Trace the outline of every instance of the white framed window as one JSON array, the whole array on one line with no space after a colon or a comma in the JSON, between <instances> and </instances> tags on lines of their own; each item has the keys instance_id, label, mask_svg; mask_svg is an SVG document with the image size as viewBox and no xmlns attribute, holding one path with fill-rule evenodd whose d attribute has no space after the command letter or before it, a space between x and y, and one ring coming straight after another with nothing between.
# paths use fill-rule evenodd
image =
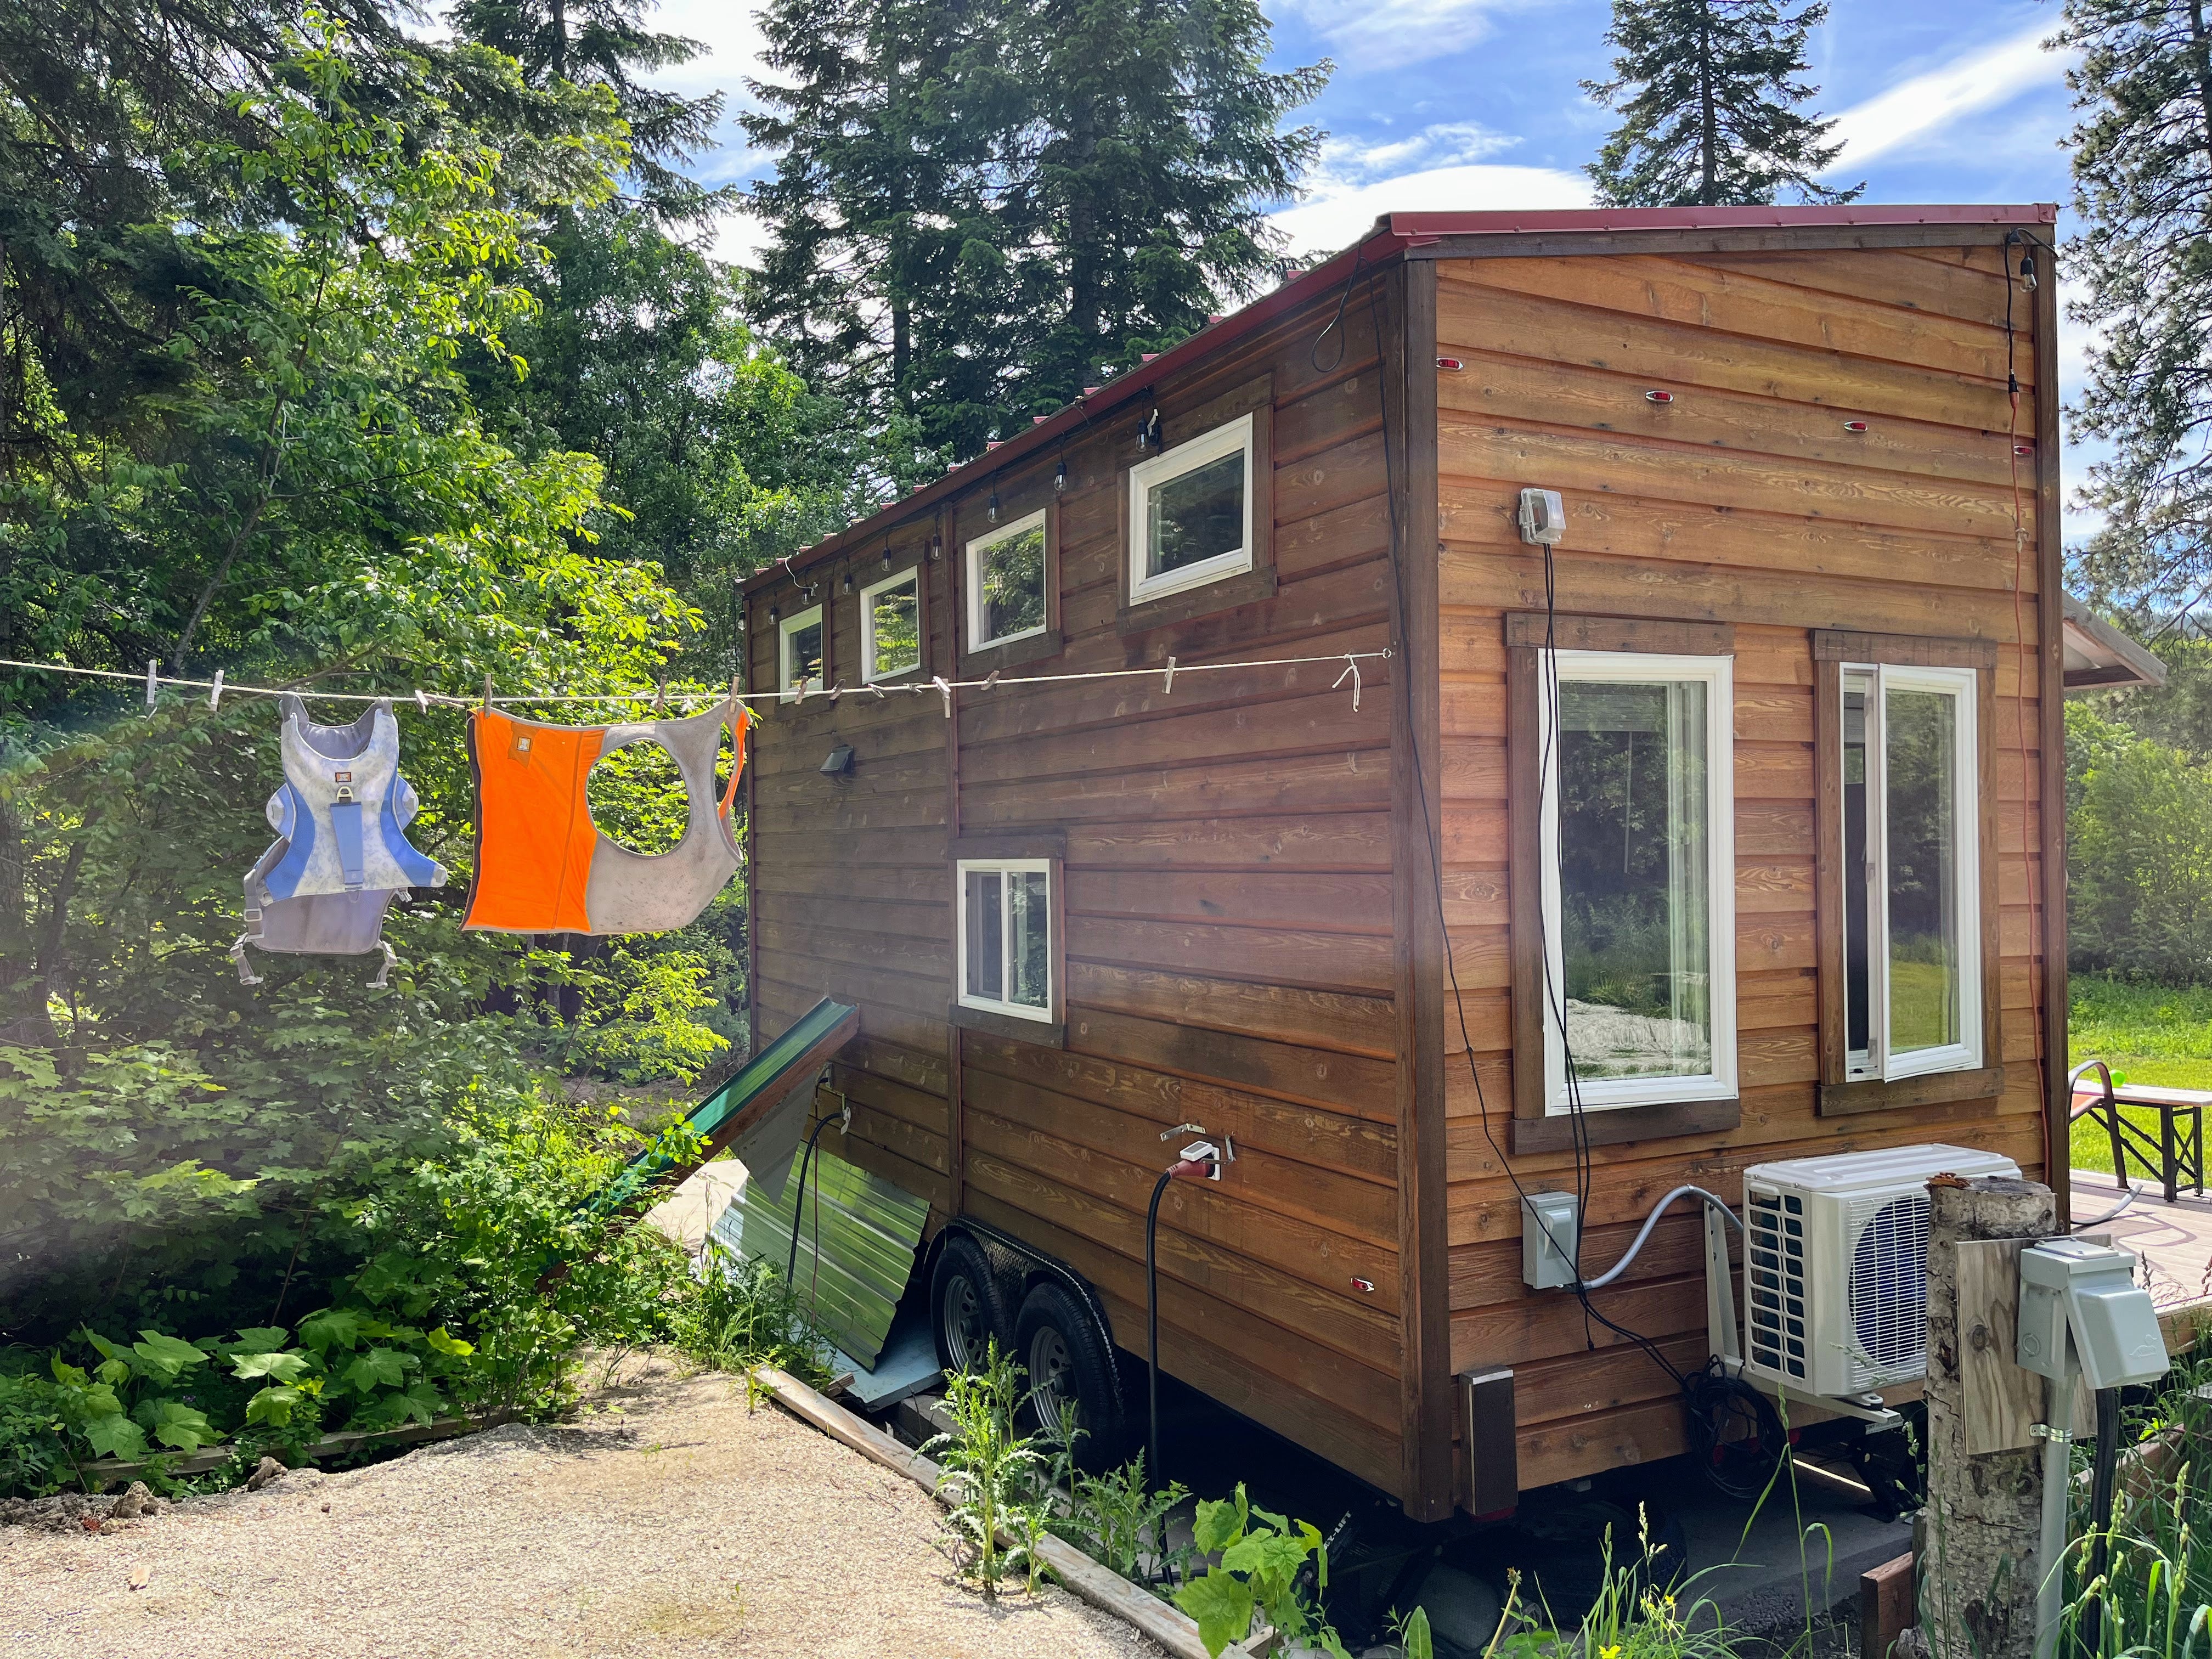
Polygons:
<instances>
[{"instance_id":1,"label":"white framed window","mask_svg":"<svg viewBox=\"0 0 2212 1659\"><path fill-rule=\"evenodd\" d=\"M1843 668L1842 823L1846 1078L1851 1080L1902 1078L1984 1064L1976 669L1845 664Z\"/></svg>"},{"instance_id":2,"label":"white framed window","mask_svg":"<svg viewBox=\"0 0 2212 1659\"><path fill-rule=\"evenodd\" d=\"M1042 509L969 542L966 549L969 649L980 649L1042 633L1048 626L1047 515Z\"/></svg>"},{"instance_id":3,"label":"white framed window","mask_svg":"<svg viewBox=\"0 0 2212 1659\"><path fill-rule=\"evenodd\" d=\"M902 571L863 588L860 594L863 680L872 684L918 669L921 660L919 568Z\"/></svg>"},{"instance_id":4,"label":"white framed window","mask_svg":"<svg viewBox=\"0 0 2212 1659\"><path fill-rule=\"evenodd\" d=\"M1541 872L1546 960L1543 986L1546 1114L1735 1097L1737 1092L1735 1006L1732 657L1561 651L1543 654L1539 708Z\"/></svg>"},{"instance_id":5,"label":"white framed window","mask_svg":"<svg viewBox=\"0 0 2212 1659\"><path fill-rule=\"evenodd\" d=\"M825 659L823 612L817 605L781 620L778 625L778 690L786 702L823 690Z\"/></svg>"},{"instance_id":6,"label":"white framed window","mask_svg":"<svg viewBox=\"0 0 2212 1659\"><path fill-rule=\"evenodd\" d=\"M1129 598L1133 604L1201 585L1253 568L1255 415L1247 414L1132 468L1129 476L1130 573Z\"/></svg>"},{"instance_id":7,"label":"white framed window","mask_svg":"<svg viewBox=\"0 0 2212 1659\"><path fill-rule=\"evenodd\" d=\"M959 913L959 1003L963 1006L1048 1024L1054 1016L1051 860L1042 859L960 860L956 864Z\"/></svg>"}]
</instances>

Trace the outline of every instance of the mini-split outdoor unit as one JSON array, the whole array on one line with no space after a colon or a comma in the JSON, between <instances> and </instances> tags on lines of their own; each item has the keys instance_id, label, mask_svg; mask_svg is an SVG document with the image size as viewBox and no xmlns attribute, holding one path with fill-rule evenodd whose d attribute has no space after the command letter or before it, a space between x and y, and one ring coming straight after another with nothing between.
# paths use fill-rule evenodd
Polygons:
<instances>
[{"instance_id":1,"label":"mini-split outdoor unit","mask_svg":"<svg viewBox=\"0 0 2212 1659\"><path fill-rule=\"evenodd\" d=\"M1803 1394L1849 1396L1923 1376L1925 1370L1927 1332L1926 1263L1930 1206L1925 1183L1936 1175L2019 1176L2019 1166L2002 1156L1948 1146L1926 1145L1760 1164L1745 1170L1744 1372Z\"/></svg>"}]
</instances>

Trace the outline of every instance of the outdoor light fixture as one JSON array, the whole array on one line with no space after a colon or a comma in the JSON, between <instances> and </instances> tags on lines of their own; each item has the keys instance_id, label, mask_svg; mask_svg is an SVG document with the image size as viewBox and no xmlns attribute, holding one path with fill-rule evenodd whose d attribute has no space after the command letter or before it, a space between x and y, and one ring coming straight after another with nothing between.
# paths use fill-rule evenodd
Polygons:
<instances>
[{"instance_id":1,"label":"outdoor light fixture","mask_svg":"<svg viewBox=\"0 0 2212 1659\"><path fill-rule=\"evenodd\" d=\"M1644 395L1647 401L1660 404L1670 404L1673 400L1673 394L1668 390L1647 390Z\"/></svg>"},{"instance_id":2,"label":"outdoor light fixture","mask_svg":"<svg viewBox=\"0 0 2212 1659\"><path fill-rule=\"evenodd\" d=\"M1449 371L1458 371L1463 369L1464 364L1461 359L1449 356L1437 356L1435 361L1436 368L1440 370Z\"/></svg>"},{"instance_id":3,"label":"outdoor light fixture","mask_svg":"<svg viewBox=\"0 0 2212 1659\"><path fill-rule=\"evenodd\" d=\"M1868 422L1863 420L1847 420L1843 423L1844 431L1855 434L1863 434L1868 431Z\"/></svg>"},{"instance_id":4,"label":"outdoor light fixture","mask_svg":"<svg viewBox=\"0 0 2212 1659\"><path fill-rule=\"evenodd\" d=\"M771 623L780 623L780 606L771 605L768 613L769 619Z\"/></svg>"},{"instance_id":5,"label":"outdoor light fixture","mask_svg":"<svg viewBox=\"0 0 2212 1659\"><path fill-rule=\"evenodd\" d=\"M850 595L855 592L855 583L854 574L848 568L843 574L842 584L842 591L844 594Z\"/></svg>"},{"instance_id":6,"label":"outdoor light fixture","mask_svg":"<svg viewBox=\"0 0 2212 1659\"><path fill-rule=\"evenodd\" d=\"M831 776L849 776L853 769L854 760L854 750L848 744L840 744L830 751L818 769L822 775Z\"/></svg>"},{"instance_id":7,"label":"outdoor light fixture","mask_svg":"<svg viewBox=\"0 0 2212 1659\"><path fill-rule=\"evenodd\" d=\"M1000 506L999 498L994 487L987 502L987 515L989 522L995 524L999 520Z\"/></svg>"},{"instance_id":8,"label":"outdoor light fixture","mask_svg":"<svg viewBox=\"0 0 2212 1659\"><path fill-rule=\"evenodd\" d=\"M1158 448L1161 442L1161 417L1159 410L1155 405L1139 428L1138 439L1139 448Z\"/></svg>"},{"instance_id":9,"label":"outdoor light fixture","mask_svg":"<svg viewBox=\"0 0 2212 1659\"><path fill-rule=\"evenodd\" d=\"M888 541L881 555L880 566L884 573L889 574L892 566L892 555L890 547Z\"/></svg>"},{"instance_id":10,"label":"outdoor light fixture","mask_svg":"<svg viewBox=\"0 0 2212 1659\"><path fill-rule=\"evenodd\" d=\"M1059 463L1054 480L1054 491L1058 493L1064 491L1066 486L1068 474L1066 462L1063 458Z\"/></svg>"}]
</instances>

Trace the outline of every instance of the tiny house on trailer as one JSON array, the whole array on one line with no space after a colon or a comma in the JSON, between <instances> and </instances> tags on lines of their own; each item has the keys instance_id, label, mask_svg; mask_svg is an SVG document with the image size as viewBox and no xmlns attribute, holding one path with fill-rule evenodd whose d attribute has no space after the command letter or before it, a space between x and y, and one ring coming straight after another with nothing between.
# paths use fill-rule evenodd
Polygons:
<instances>
[{"instance_id":1,"label":"tiny house on trailer","mask_svg":"<svg viewBox=\"0 0 2212 1659\"><path fill-rule=\"evenodd\" d=\"M821 1108L852 1115L821 1146L925 1202L934 1315L953 1346L992 1332L1081 1397L1087 1426L1141 1428L1148 1212L1161 1172L1198 1139L1231 1153L1158 1195L1157 1287L1161 1368L1434 1518L1685 1448L1677 1386L1635 1343L1523 1279L1523 1195L1577 1193L1584 1277L1615 1262L1662 1194L1690 1182L1740 1203L1747 1166L1936 1142L2001 1157L2064 1190L2061 701L2063 680L2051 207L1852 207L1391 215L1352 248L744 586L749 690L775 692L748 775L755 1042L769 1040L826 995L860 1010ZM1708 1358L1703 1229L1694 1205L1669 1213L1597 1309L1686 1372ZM2085 675L2127 665L2087 618L2073 645Z\"/></svg>"}]
</instances>

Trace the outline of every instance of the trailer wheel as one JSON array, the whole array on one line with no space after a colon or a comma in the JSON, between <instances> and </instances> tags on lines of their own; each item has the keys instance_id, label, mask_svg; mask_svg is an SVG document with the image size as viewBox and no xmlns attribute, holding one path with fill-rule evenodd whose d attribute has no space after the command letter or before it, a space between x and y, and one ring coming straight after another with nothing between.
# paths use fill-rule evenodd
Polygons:
<instances>
[{"instance_id":1,"label":"trailer wheel","mask_svg":"<svg viewBox=\"0 0 2212 1659\"><path fill-rule=\"evenodd\" d=\"M932 1321L939 1364L948 1372L977 1370L984 1365L991 1342L1001 1329L991 1267L980 1246L962 1233L946 1238L932 1275L931 1300Z\"/></svg>"},{"instance_id":2,"label":"trailer wheel","mask_svg":"<svg viewBox=\"0 0 2212 1659\"><path fill-rule=\"evenodd\" d=\"M1126 1429L1126 1414L1108 1336L1064 1286L1047 1279L1033 1286L1021 1306L1016 1326L1016 1356L1028 1373L1029 1409L1039 1430L1052 1438L1064 1436L1072 1423L1078 1437L1074 1462L1086 1469L1109 1468L1119 1462Z\"/></svg>"}]
</instances>

